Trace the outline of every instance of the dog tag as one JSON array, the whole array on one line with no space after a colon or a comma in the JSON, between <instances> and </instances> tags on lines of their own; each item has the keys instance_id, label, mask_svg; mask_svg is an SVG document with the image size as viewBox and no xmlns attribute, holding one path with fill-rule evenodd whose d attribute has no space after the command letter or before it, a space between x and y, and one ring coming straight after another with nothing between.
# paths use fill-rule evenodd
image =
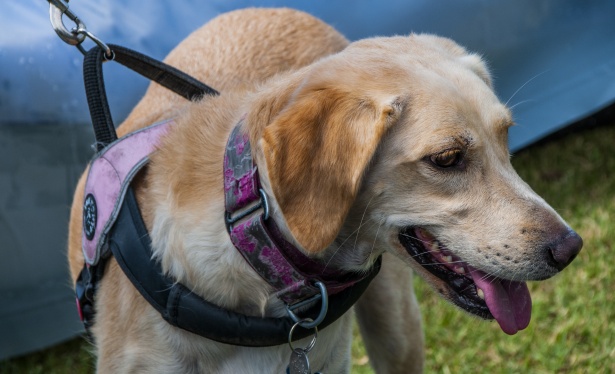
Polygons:
<instances>
[{"instance_id":1,"label":"dog tag","mask_svg":"<svg viewBox=\"0 0 615 374\"><path fill-rule=\"evenodd\" d=\"M310 367L308 359L307 354L302 348L297 348L292 351L290 358L289 365L287 369L287 374L310 374Z\"/></svg>"}]
</instances>

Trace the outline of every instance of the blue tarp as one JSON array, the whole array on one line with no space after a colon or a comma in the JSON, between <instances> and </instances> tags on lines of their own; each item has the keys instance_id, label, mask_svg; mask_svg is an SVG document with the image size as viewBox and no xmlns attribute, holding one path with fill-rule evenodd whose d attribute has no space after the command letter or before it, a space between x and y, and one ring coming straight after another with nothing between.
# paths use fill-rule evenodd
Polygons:
<instances>
[{"instance_id":1,"label":"blue tarp","mask_svg":"<svg viewBox=\"0 0 615 374\"><path fill-rule=\"evenodd\" d=\"M73 0L70 7L98 37L110 43L120 44L161 59L170 49L196 28L220 13L249 6L286 6L305 10L331 24L352 40L371 36L427 32L449 37L486 58L494 75L497 95L512 107L518 125L510 130L510 147L517 149L615 102L615 1L537 0L465 1L443 0L388 1L360 0L351 2L210 0L206 2L193 0L160 1L104 0L93 2ZM0 300L0 359L43 347L81 332L69 286L65 254L68 208L76 179L90 156L92 138L81 75L81 56L76 49L63 43L50 28L47 2L42 0L5 1L0 17L0 186ZM107 64L105 71L111 108L118 124L139 99L148 84L145 80L118 66Z\"/></svg>"}]
</instances>

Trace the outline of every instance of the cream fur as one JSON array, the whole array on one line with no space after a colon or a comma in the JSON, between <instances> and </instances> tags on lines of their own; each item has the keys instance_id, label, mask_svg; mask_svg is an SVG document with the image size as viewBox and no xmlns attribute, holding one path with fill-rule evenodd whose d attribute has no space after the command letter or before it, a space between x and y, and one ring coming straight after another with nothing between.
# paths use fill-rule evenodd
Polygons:
<instances>
[{"instance_id":1,"label":"cream fur","mask_svg":"<svg viewBox=\"0 0 615 374\"><path fill-rule=\"evenodd\" d=\"M191 35L170 54L166 61L218 89L223 95L190 104L154 84L118 131L121 135L171 116L177 121L156 152L146 173L137 181L137 196L158 258L167 272L204 298L226 308L254 316L283 316L283 307L270 288L247 264L230 243L223 221L222 158L228 134L243 115L247 114L245 130L250 136L263 187L271 200L274 217L290 240L312 256L323 259L333 268L359 271L368 269L378 256L384 253L383 269L355 307L372 364L379 373L421 372L424 358L420 314L412 289L412 267L447 297L446 285L412 260L397 238L402 226L426 226L431 233L472 266L507 279L543 279L555 273L542 263L543 236L554 237L570 230L560 217L518 177L510 165L506 142L508 126L512 124L510 113L494 96L488 71L483 62L450 40L429 35L368 39L350 44L332 28L304 13L285 9L249 9L221 15ZM269 348L243 348L216 343L168 325L129 283L115 262L111 260L96 299L98 318L94 328L99 373L221 373L284 372L291 352L286 345ZM313 369L329 373L349 372L352 312L348 314L319 333L317 345L309 356ZM69 262L74 280L83 264L80 241L84 176L75 194L70 227ZM469 164L462 172L438 171L425 160L449 148L461 151ZM508 260L488 261L484 255L505 251Z\"/></svg>"}]
</instances>

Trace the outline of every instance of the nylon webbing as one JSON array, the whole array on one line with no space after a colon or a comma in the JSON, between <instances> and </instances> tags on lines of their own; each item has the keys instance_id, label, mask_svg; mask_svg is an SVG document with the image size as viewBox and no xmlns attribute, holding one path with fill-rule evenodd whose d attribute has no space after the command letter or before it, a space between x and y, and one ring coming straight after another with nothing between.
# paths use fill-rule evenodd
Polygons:
<instances>
[{"instance_id":1,"label":"nylon webbing","mask_svg":"<svg viewBox=\"0 0 615 374\"><path fill-rule=\"evenodd\" d=\"M115 61L189 100L197 100L206 95L219 95L217 91L194 78L171 66L135 51L119 46L110 44L109 46L114 54ZM100 150L118 138L109 107L104 82L102 65L106 60L103 49L96 45L86 53L84 60L84 80L87 100L94 129L97 150Z\"/></svg>"}]
</instances>

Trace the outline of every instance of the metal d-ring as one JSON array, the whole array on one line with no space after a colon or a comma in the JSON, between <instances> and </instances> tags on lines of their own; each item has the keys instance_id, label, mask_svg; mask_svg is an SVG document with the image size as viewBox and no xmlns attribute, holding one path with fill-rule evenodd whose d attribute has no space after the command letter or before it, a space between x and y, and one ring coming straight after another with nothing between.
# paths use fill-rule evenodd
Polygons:
<instances>
[{"instance_id":1,"label":"metal d-ring","mask_svg":"<svg viewBox=\"0 0 615 374\"><path fill-rule=\"evenodd\" d=\"M304 327L300 324L305 323L309 323L314 321L310 318L306 318L296 322L291 328L289 333L288 342L289 345L292 351L295 351L295 347L292 344L292 336L296 327L300 326ZM302 350L307 354L308 352L312 350L315 345L318 334L318 330L316 326L313 327L314 331L314 334L312 339L309 344L305 347L300 349Z\"/></svg>"},{"instance_id":2,"label":"metal d-ring","mask_svg":"<svg viewBox=\"0 0 615 374\"><path fill-rule=\"evenodd\" d=\"M78 28L73 30L74 31L79 35L83 35L89 38L97 44L104 52L104 58L109 61L114 59L114 54L110 47L99 38L86 29L84 28Z\"/></svg>"},{"instance_id":3,"label":"metal d-ring","mask_svg":"<svg viewBox=\"0 0 615 374\"><path fill-rule=\"evenodd\" d=\"M328 309L328 294L325 286L321 281L316 281L315 284L320 290L320 294L318 294L310 298L292 305L287 305L287 312L292 320L296 323L293 328L298 325L306 329L310 329L315 328L323 321L327 313ZM297 316L293 311L297 309L312 303L313 302L321 299L321 307L319 315L313 320L309 318L302 319Z\"/></svg>"}]
</instances>

